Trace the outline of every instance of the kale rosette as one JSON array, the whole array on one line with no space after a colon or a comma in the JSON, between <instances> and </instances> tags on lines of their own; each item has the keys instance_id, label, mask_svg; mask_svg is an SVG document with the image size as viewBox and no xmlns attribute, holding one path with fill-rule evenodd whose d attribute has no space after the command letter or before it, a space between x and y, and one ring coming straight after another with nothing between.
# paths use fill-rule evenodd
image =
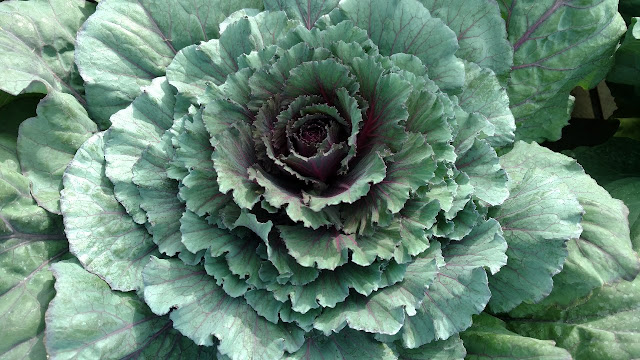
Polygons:
<instances>
[{"instance_id":1,"label":"kale rosette","mask_svg":"<svg viewBox=\"0 0 640 360\"><path fill-rule=\"evenodd\" d=\"M70 252L79 260L53 264L57 294L47 313L47 350L53 357L100 356L96 349L121 356L214 357L222 359L338 358L393 359L440 354L446 358L461 358L465 353L459 334L471 326L473 317L488 307L495 313L509 311L523 303L538 302L548 296L568 254L567 240L579 238L584 209L565 181L570 174L595 187L576 163L563 156L523 142L516 143L516 126L507 90L515 53L496 2L452 0L449 5L433 0L225 1L174 2L103 0L78 32L74 57L82 80L86 109L72 109L107 130L88 137L64 171L58 209L55 196L46 209L62 215ZM135 328L141 348L109 342L72 320L79 315L108 329L111 338ZM631 274L637 265L634 257L624 266ZM67 302L79 292L83 301Z\"/></svg>"}]
</instances>

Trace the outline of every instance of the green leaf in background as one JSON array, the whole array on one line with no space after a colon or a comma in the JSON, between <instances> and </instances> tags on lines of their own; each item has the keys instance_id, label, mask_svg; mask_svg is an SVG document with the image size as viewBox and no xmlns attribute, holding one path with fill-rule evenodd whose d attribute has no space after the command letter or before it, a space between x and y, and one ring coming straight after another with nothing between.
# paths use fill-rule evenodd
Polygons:
<instances>
[{"instance_id":1,"label":"green leaf in background","mask_svg":"<svg viewBox=\"0 0 640 360\"><path fill-rule=\"evenodd\" d=\"M31 192L38 204L49 212L60 214L59 198L62 187L62 174L78 149L97 129L96 125L87 115L86 111L73 96L59 92L52 92L37 105L37 117L28 119L21 124L17 144L17 150L23 174L28 177L32 184Z\"/></svg>"},{"instance_id":2,"label":"green leaf in background","mask_svg":"<svg viewBox=\"0 0 640 360\"><path fill-rule=\"evenodd\" d=\"M83 82L74 63L74 52L76 33L82 24L95 10L95 4L82 0L36 0L27 2L21 1L7 1L0 3L0 66L4 69L0 73L0 89L12 95L35 92L40 93L47 93L50 89L62 91L76 97L78 101L83 102Z\"/></svg>"},{"instance_id":3,"label":"green leaf in background","mask_svg":"<svg viewBox=\"0 0 640 360\"><path fill-rule=\"evenodd\" d=\"M107 284L97 276L87 272L76 260L60 261L51 267L56 278L55 288L57 293L47 312L46 348L52 359L135 359L216 359L215 348L198 346L172 328L171 320L166 316L155 315L142 300L134 293L112 291Z\"/></svg>"},{"instance_id":4,"label":"green leaf in background","mask_svg":"<svg viewBox=\"0 0 640 360\"><path fill-rule=\"evenodd\" d=\"M623 201L629 209L629 217L630 235L633 246L636 251L640 250L640 141L623 138L612 138L606 143L593 147L582 147L566 152L570 156L574 157L583 167L585 171L610 193L613 197Z\"/></svg>"},{"instance_id":5,"label":"green leaf in background","mask_svg":"<svg viewBox=\"0 0 640 360\"><path fill-rule=\"evenodd\" d=\"M591 295L567 307L552 308L545 312L535 313L523 319L512 319L506 320L508 328L524 336L528 336L555 341L557 346L567 349L575 360L588 359L599 359L624 360L640 358L640 285L640 276L632 282L624 281L595 290Z\"/></svg>"},{"instance_id":6,"label":"green leaf in background","mask_svg":"<svg viewBox=\"0 0 640 360\"><path fill-rule=\"evenodd\" d=\"M474 317L474 325L466 331L460 334L467 352L465 359L470 360L510 359L508 360L525 359L562 360L571 360L571 355L564 349L555 346L554 341L542 340L531 337L522 336L507 329L506 323L485 313Z\"/></svg>"},{"instance_id":7,"label":"green leaf in background","mask_svg":"<svg viewBox=\"0 0 640 360\"><path fill-rule=\"evenodd\" d=\"M286 359L293 360L314 360L337 359L368 360L370 359L383 360L395 360L397 357L391 348L386 344L375 341L370 335L363 332L345 329L336 334L333 334L328 337L320 335L316 337L310 336L300 349Z\"/></svg>"},{"instance_id":8,"label":"green leaf in background","mask_svg":"<svg viewBox=\"0 0 640 360\"><path fill-rule=\"evenodd\" d=\"M518 139L532 141L556 140L560 138L562 128L567 124L570 112L569 92L590 74L592 83L604 77L619 38L625 32L625 23L617 11L618 0L558 0L550 1L522 0L504 0L499 2L506 20L509 38L514 50L514 62L507 90L518 129L516 135Z\"/></svg>"},{"instance_id":9,"label":"green leaf in background","mask_svg":"<svg viewBox=\"0 0 640 360\"><path fill-rule=\"evenodd\" d=\"M503 157L508 172L513 181L520 182L527 169L538 168L549 177L556 176L572 191L585 211L581 223L583 230L581 236L571 239L568 243L568 256L562 271L553 278L554 288L550 295L538 305L522 305L513 311L519 315L538 312L546 307L555 304L567 304L606 284L625 279L633 279L640 270L640 263L637 255L632 248L627 219L628 209L620 200L614 199L588 175L576 161L564 155L553 152L536 144L528 144L519 141L510 153Z\"/></svg>"},{"instance_id":10,"label":"green leaf in background","mask_svg":"<svg viewBox=\"0 0 640 360\"><path fill-rule=\"evenodd\" d=\"M636 86L640 86L640 28L639 17L632 18L627 32L622 43L616 52L614 66L607 76L607 80L611 82Z\"/></svg>"},{"instance_id":11,"label":"green leaf in background","mask_svg":"<svg viewBox=\"0 0 640 360\"><path fill-rule=\"evenodd\" d=\"M26 358L43 359L47 357L43 342L45 324L44 319L46 308L54 295L53 276L49 270L48 265L68 256L68 245L64 235L61 217L50 214L36 205L29 192L29 180L14 169L0 163L0 240L0 317L3 331L0 337L0 359L22 359Z\"/></svg>"}]
</instances>

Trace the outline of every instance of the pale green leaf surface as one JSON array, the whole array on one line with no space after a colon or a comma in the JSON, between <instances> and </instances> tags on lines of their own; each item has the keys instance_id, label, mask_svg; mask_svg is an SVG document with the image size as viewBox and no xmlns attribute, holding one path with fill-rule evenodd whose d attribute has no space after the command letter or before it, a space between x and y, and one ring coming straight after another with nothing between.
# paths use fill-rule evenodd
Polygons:
<instances>
[{"instance_id":1,"label":"pale green leaf surface","mask_svg":"<svg viewBox=\"0 0 640 360\"><path fill-rule=\"evenodd\" d=\"M95 11L95 5L83 0L38 0L29 2L7 1L0 3L0 64L3 70L0 76L0 89L14 95L33 92L46 93L50 90L58 90L75 96L78 101L83 102L83 82L74 63L74 51L76 34L81 25Z\"/></svg>"},{"instance_id":2,"label":"pale green leaf surface","mask_svg":"<svg viewBox=\"0 0 640 360\"><path fill-rule=\"evenodd\" d=\"M529 359L533 358L543 360L572 360L570 353L560 347L556 347L554 341L540 340L534 337L527 337L519 335L507 329L507 324L498 319L486 314L482 314L475 317L473 326L460 334L467 352L466 359L473 360L488 360L497 358L506 360Z\"/></svg>"},{"instance_id":3,"label":"pale green leaf surface","mask_svg":"<svg viewBox=\"0 0 640 360\"><path fill-rule=\"evenodd\" d=\"M61 209L64 217L65 229L69 242L71 252L78 258L85 268L103 278L115 290L128 291L142 288L142 270L151 255L158 255L157 247L144 227L135 223L114 196L112 184L105 175L105 169L103 133L98 133L85 142L76 154L63 176L63 189L61 193Z\"/></svg>"},{"instance_id":4,"label":"pale green leaf surface","mask_svg":"<svg viewBox=\"0 0 640 360\"><path fill-rule=\"evenodd\" d=\"M414 349L401 348L397 348L400 360L454 360L465 359L466 351L461 338L457 335L445 340L434 341Z\"/></svg>"},{"instance_id":5,"label":"pale green leaf surface","mask_svg":"<svg viewBox=\"0 0 640 360\"><path fill-rule=\"evenodd\" d=\"M496 2L491 0L455 0L451 1L437 0L419 0L434 16L442 19L447 26L456 33L460 49L456 52L456 56L485 68L488 68L501 75L509 71L513 62L513 49L507 40L506 28Z\"/></svg>"},{"instance_id":6,"label":"pale green leaf surface","mask_svg":"<svg viewBox=\"0 0 640 360\"><path fill-rule=\"evenodd\" d=\"M474 189L473 195L479 199L493 205L499 205L509 196L508 181L507 174L501 166L497 155L494 149L487 141L483 140L475 139L470 149L459 157L456 161L456 167L468 175L470 183Z\"/></svg>"},{"instance_id":7,"label":"pale green leaf surface","mask_svg":"<svg viewBox=\"0 0 640 360\"><path fill-rule=\"evenodd\" d=\"M298 20L308 29L312 29L320 17L329 13L338 6L339 0L327 0L323 1L311 0L264 0L266 10L273 11L280 10L285 11L289 18Z\"/></svg>"},{"instance_id":8,"label":"pale green leaf surface","mask_svg":"<svg viewBox=\"0 0 640 360\"><path fill-rule=\"evenodd\" d=\"M453 242L448 246L443 247L444 260L440 264L435 279L425 292L424 300L417 309L416 314L408 316L400 334L404 348L416 348L436 340L445 340L468 328L472 322L471 317L481 312L485 307L491 295L487 282L487 275L483 267L494 273L507 262L505 254L507 247L497 220L489 220L476 226L471 233L458 242Z\"/></svg>"},{"instance_id":9,"label":"pale green leaf surface","mask_svg":"<svg viewBox=\"0 0 640 360\"><path fill-rule=\"evenodd\" d=\"M509 39L514 49L514 63L507 89L518 128L516 138L529 141L557 140L560 136L562 127L566 124L569 117L569 111L560 111L555 114L563 116L551 117L543 109L551 107L556 108L568 104L564 101L572 89L585 77L600 67L612 56L619 38L625 31L625 23L617 11L618 0L572 0L530 1L512 1L508 9L507 22Z\"/></svg>"},{"instance_id":10,"label":"pale green leaf surface","mask_svg":"<svg viewBox=\"0 0 640 360\"><path fill-rule=\"evenodd\" d=\"M47 212L36 204L29 192L29 180L14 169L0 163L0 240L0 319L4 331L0 339L0 359L46 358L46 354L43 342L44 330L44 316L48 305L54 295L53 276L47 266L68 256L68 244L64 235L61 218Z\"/></svg>"},{"instance_id":11,"label":"pale green leaf surface","mask_svg":"<svg viewBox=\"0 0 640 360\"><path fill-rule=\"evenodd\" d=\"M328 335L334 332L338 332L346 326L352 329L378 334L393 335L398 333L407 319L407 315L415 315L417 309L424 298L426 290L438 272L437 261L442 257L440 248L436 242L425 252L417 257L407 268L403 281L380 290L367 297L357 295L351 296L339 307L325 310L315 321L314 327Z\"/></svg>"},{"instance_id":12,"label":"pale green leaf surface","mask_svg":"<svg viewBox=\"0 0 640 360\"><path fill-rule=\"evenodd\" d=\"M32 184L31 193L40 206L52 213L60 214L59 198L62 187L62 176L65 169L82 143L98 130L96 125L88 116L84 108L70 95L59 92L52 92L38 104L37 117L26 120L21 124L17 142L17 150L23 174L28 177Z\"/></svg>"},{"instance_id":13,"label":"pale green leaf surface","mask_svg":"<svg viewBox=\"0 0 640 360\"><path fill-rule=\"evenodd\" d=\"M569 303L574 299L584 296L594 289L620 279L633 279L640 269L640 263L637 255L632 249L629 232L627 207L619 200L614 199L590 177L584 173L583 169L572 159L564 155L552 152L536 144L528 144L518 141L512 151L500 159L512 180L517 183L522 179L530 168L537 168L547 177L553 175L559 178L574 194L585 211L581 223L583 230L581 236L568 241L568 256L562 271L554 277L555 288L549 296L542 304ZM536 311L536 307L532 307L530 311Z\"/></svg>"},{"instance_id":14,"label":"pale green leaf surface","mask_svg":"<svg viewBox=\"0 0 640 360\"><path fill-rule=\"evenodd\" d=\"M213 337L220 339L219 351L235 360L244 359L263 359L267 360L282 357L285 350L291 352L298 350L304 341L303 333L291 326L283 324L274 324L259 316L242 298L230 298L201 267L188 266L179 261L153 258L144 272L145 284L144 296L147 303L156 314L166 314L173 308L170 315L174 327L200 345L213 346Z\"/></svg>"},{"instance_id":15,"label":"pale green leaf surface","mask_svg":"<svg viewBox=\"0 0 640 360\"><path fill-rule=\"evenodd\" d=\"M583 210L575 196L560 178L539 170L531 169L521 178L515 178L510 183L511 196L500 206L490 210L490 215L499 221L509 247L507 251L508 261L506 266L498 273L490 277L489 281L492 297L489 305L493 312L509 311L524 301L537 303L550 293L553 286L552 277L561 271L567 255L567 241L578 238L582 229L580 223ZM508 156L502 161L510 166Z\"/></svg>"},{"instance_id":16,"label":"pale green leaf surface","mask_svg":"<svg viewBox=\"0 0 640 360\"><path fill-rule=\"evenodd\" d=\"M172 328L172 324L168 316L159 316L150 311L147 305L134 293L112 291L107 283L85 270L74 259L57 263L52 268L56 278L56 295L47 313L46 347L52 359L138 358L145 359L191 359L200 358L215 359L215 349L198 346Z\"/></svg>"},{"instance_id":17,"label":"pale green leaf surface","mask_svg":"<svg viewBox=\"0 0 640 360\"><path fill-rule=\"evenodd\" d=\"M372 336L362 332L349 329L344 329L338 333L330 335L329 337L319 336L312 336L308 338L300 349L295 353L286 358L288 360L315 360L338 359L367 360L371 359L382 360L395 360L397 357L388 345L375 341Z\"/></svg>"},{"instance_id":18,"label":"pale green leaf surface","mask_svg":"<svg viewBox=\"0 0 640 360\"><path fill-rule=\"evenodd\" d=\"M407 0L403 1L395 0L343 0L338 6L359 28L367 30L369 36L379 48L382 55L391 55L397 53L406 53L416 55L428 68L429 77L439 85L442 90L454 90L462 87L464 80L464 66L461 60L454 56L459 47L456 34L437 17L433 17L425 7L417 0Z\"/></svg>"},{"instance_id":19,"label":"pale green leaf surface","mask_svg":"<svg viewBox=\"0 0 640 360\"><path fill-rule=\"evenodd\" d=\"M509 97L498 81L496 76L490 69L484 69L473 63L465 62L465 86L462 92L459 96L459 106L465 111L469 113L478 113L483 115L490 124L495 128L491 131L486 131L488 140L491 145L495 147L505 146L510 144L514 141L516 127L514 118L509 107Z\"/></svg>"},{"instance_id":20,"label":"pale green leaf surface","mask_svg":"<svg viewBox=\"0 0 640 360\"><path fill-rule=\"evenodd\" d=\"M112 0L101 3L94 15L83 26L78 34L76 62L85 83L86 93L90 116L106 123L111 115L128 106L141 92L141 87L149 85L153 78L164 76L168 66L179 51L190 45L219 37L219 24L230 14L243 8L262 8L260 0L217 0L213 1L199 0L181 0L159 3L152 0L129 1L125 0Z\"/></svg>"},{"instance_id":21,"label":"pale green leaf surface","mask_svg":"<svg viewBox=\"0 0 640 360\"><path fill-rule=\"evenodd\" d=\"M116 113L111 119L112 124L104 136L105 145L106 175L114 185L114 194L136 223L145 224L146 216L140 207L142 199L136 186L132 181L133 175L133 167L147 147L152 144L156 146L160 145L165 131L173 125L173 109L175 105L175 91L164 78L156 78L151 85L142 89L142 94L138 97L126 108Z\"/></svg>"}]
</instances>

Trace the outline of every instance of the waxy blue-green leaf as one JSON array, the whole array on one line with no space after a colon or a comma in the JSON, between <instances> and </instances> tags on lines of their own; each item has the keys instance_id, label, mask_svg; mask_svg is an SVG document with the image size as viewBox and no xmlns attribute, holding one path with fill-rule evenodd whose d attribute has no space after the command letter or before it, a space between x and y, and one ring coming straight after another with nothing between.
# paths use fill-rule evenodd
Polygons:
<instances>
[{"instance_id":1,"label":"waxy blue-green leaf","mask_svg":"<svg viewBox=\"0 0 640 360\"><path fill-rule=\"evenodd\" d=\"M286 324L274 324L261 317L241 298L230 298L201 267L188 266L175 259L167 260L153 258L144 272L145 285L144 298L154 313L163 315L169 312L174 328L193 340L196 344L210 346L214 344L213 337L220 340L219 351L235 360L246 359L262 359L266 360L283 357L284 351L293 352L299 349L304 340L303 333L294 327Z\"/></svg>"},{"instance_id":2,"label":"waxy blue-green leaf","mask_svg":"<svg viewBox=\"0 0 640 360\"><path fill-rule=\"evenodd\" d=\"M485 131L487 139L492 146L497 147L505 146L510 144L514 141L516 127L514 118L509 107L509 97L498 81L498 79L491 70L480 68L477 64L465 62L465 86L462 92L459 96L459 106L465 111L469 113L477 113L483 115L490 124L494 125L492 131Z\"/></svg>"},{"instance_id":3,"label":"waxy blue-green leaf","mask_svg":"<svg viewBox=\"0 0 640 360\"><path fill-rule=\"evenodd\" d=\"M496 1L490 0L454 0L450 1L434 0L419 0L434 16L440 18L452 30L456 33L459 46L456 56L485 68L493 70L496 74L503 75L509 71L513 62L513 49L507 39L506 28Z\"/></svg>"},{"instance_id":4,"label":"waxy blue-green leaf","mask_svg":"<svg viewBox=\"0 0 640 360\"><path fill-rule=\"evenodd\" d=\"M399 359L405 360L450 360L465 359L466 351L462 341L458 336L453 336L446 340L435 341L414 349L400 348L396 348L399 354Z\"/></svg>"},{"instance_id":5,"label":"waxy blue-green leaf","mask_svg":"<svg viewBox=\"0 0 640 360\"><path fill-rule=\"evenodd\" d=\"M440 259L439 266L434 281L425 291L425 297L414 315L409 314L399 335L405 348L416 348L435 340L445 340L469 327L472 322L472 316L480 313L485 307L491 295L487 282L487 275L484 268L488 269L492 273L497 272L506 262L505 253L507 246L497 221L491 220L478 224L471 233L458 242L453 242L448 246L443 246L443 253L444 259Z\"/></svg>"},{"instance_id":6,"label":"waxy blue-green leaf","mask_svg":"<svg viewBox=\"0 0 640 360\"><path fill-rule=\"evenodd\" d=\"M487 314L482 314L474 318L474 324L467 330L460 334L467 352L465 359L480 360L488 360L497 358L504 359L532 359L530 358L549 360L572 360L571 355L566 350L559 347L552 341L539 340L538 338L522 336L507 329L507 324L502 321Z\"/></svg>"},{"instance_id":7,"label":"waxy blue-green leaf","mask_svg":"<svg viewBox=\"0 0 640 360\"><path fill-rule=\"evenodd\" d=\"M315 360L338 359L367 360L371 359L382 360L393 360L398 359L391 347L386 344L375 341L371 335L362 332L349 329L344 329L338 333L327 337L320 335L308 337L302 347L295 353L286 358L288 360Z\"/></svg>"},{"instance_id":8,"label":"waxy blue-green leaf","mask_svg":"<svg viewBox=\"0 0 640 360\"><path fill-rule=\"evenodd\" d=\"M461 171L468 175L470 183L474 189L473 195L479 199L493 205L501 204L509 195L508 182L507 174L501 166L497 155L495 151L487 141L483 140L475 139L472 146L456 160L456 167Z\"/></svg>"},{"instance_id":9,"label":"waxy blue-green leaf","mask_svg":"<svg viewBox=\"0 0 640 360\"><path fill-rule=\"evenodd\" d=\"M167 68L167 77L170 83L178 89L181 94L190 98L194 104L208 98L205 93L209 85L215 88L225 83L227 76L236 72L240 69L238 62L240 56L254 51L261 50L271 45L295 26L294 22L288 20L283 12L268 13L264 12L247 18L242 17L226 26L219 39L210 40L201 44L195 44L182 49Z\"/></svg>"},{"instance_id":10,"label":"waxy blue-green leaf","mask_svg":"<svg viewBox=\"0 0 640 360\"><path fill-rule=\"evenodd\" d=\"M198 346L172 328L172 323L168 316L159 316L150 311L147 305L134 293L112 291L107 284L97 276L86 271L74 259L57 263L52 266L56 279L56 296L52 302L47 313L46 345L49 356L54 359L101 358L158 358L169 359L202 358L215 359L215 349Z\"/></svg>"},{"instance_id":11,"label":"waxy blue-green leaf","mask_svg":"<svg viewBox=\"0 0 640 360\"><path fill-rule=\"evenodd\" d=\"M50 90L61 91L72 95L83 104L83 82L74 63L74 53L76 34L81 25L95 11L95 5L83 0L36 0L38 1L20 2L9 1L0 3L0 66L4 69L0 75L0 89L12 95L35 92L46 93Z\"/></svg>"},{"instance_id":12,"label":"waxy blue-green leaf","mask_svg":"<svg viewBox=\"0 0 640 360\"><path fill-rule=\"evenodd\" d=\"M529 141L556 140L560 138L561 130L567 123L570 113L569 100L569 92L593 71L605 69L618 43L618 39L625 31L624 21L617 11L618 0L572 0L530 1L511 1L508 7L507 24L508 38L514 49L514 62L507 90L517 126L516 138ZM547 108L558 109L550 114Z\"/></svg>"},{"instance_id":13,"label":"waxy blue-green leaf","mask_svg":"<svg viewBox=\"0 0 640 360\"><path fill-rule=\"evenodd\" d=\"M229 15L235 11L245 8L263 8L260 0L217 0L213 1L197 0L180 0L159 4L150 0L142 0L133 2L125 0L110 0L100 4L94 15L86 22L78 33L76 63L85 82L86 94L90 115L100 121L107 122L111 115L128 106L141 92L141 87L149 85L152 79L165 75L168 66L179 51L187 46L219 37L219 24Z\"/></svg>"},{"instance_id":14,"label":"waxy blue-green leaf","mask_svg":"<svg viewBox=\"0 0 640 360\"><path fill-rule=\"evenodd\" d=\"M144 227L135 223L114 196L112 184L106 176L105 168L103 132L94 135L82 145L69 165L63 176L63 184L64 188L61 192L61 208L64 219L65 230L70 246L70 250L80 261L86 269L101 277L115 290L128 291L142 288L142 269L148 263L150 255L159 255L157 247Z\"/></svg>"},{"instance_id":15,"label":"waxy blue-green leaf","mask_svg":"<svg viewBox=\"0 0 640 360\"><path fill-rule=\"evenodd\" d=\"M583 211L576 198L560 178L532 168L521 179L515 178L510 183L511 196L501 206L490 210L490 215L499 221L509 246L507 253L509 259L506 266L497 274L490 277L490 286L493 295L489 305L494 312L509 311L522 302L538 302L549 294L553 286L552 277L561 271L567 255L567 241L578 238L582 230L580 223ZM503 162L510 165L507 155Z\"/></svg>"},{"instance_id":16,"label":"waxy blue-green leaf","mask_svg":"<svg viewBox=\"0 0 640 360\"><path fill-rule=\"evenodd\" d=\"M45 325L44 318L47 307L54 295L53 276L47 266L68 256L68 246L60 217L49 213L37 205L30 195L30 181L16 170L0 163L0 217L2 221L0 228L0 279L0 317L4 331L0 341L0 359L47 358L43 342Z\"/></svg>"},{"instance_id":17,"label":"waxy blue-green leaf","mask_svg":"<svg viewBox=\"0 0 640 360\"><path fill-rule=\"evenodd\" d=\"M462 61L454 55L459 47L455 33L438 18L432 16L426 8L417 0L407 0L403 1L395 0L388 1L384 0L342 0L338 7L360 28L367 30L369 36L378 46L382 55L391 55L397 53L404 53L416 55L428 68L429 76L434 81L444 90L455 90L462 87L464 80L464 71Z\"/></svg>"},{"instance_id":18,"label":"waxy blue-green leaf","mask_svg":"<svg viewBox=\"0 0 640 360\"><path fill-rule=\"evenodd\" d=\"M112 124L104 136L105 145L106 175L113 184L115 196L125 208L136 223L142 224L146 223L146 215L140 206L142 201L137 186L132 182L133 174L133 167L142 155L143 151L150 145L160 146L165 131L173 125L173 109L175 105L175 91L164 78L156 78L151 85L142 89L142 94L137 98L126 108L116 113L111 119Z\"/></svg>"},{"instance_id":19,"label":"waxy blue-green leaf","mask_svg":"<svg viewBox=\"0 0 640 360\"><path fill-rule=\"evenodd\" d=\"M419 255L406 269L404 279L400 282L375 292L369 296L352 295L339 307L325 310L315 321L314 327L326 335L337 332L346 327L356 330L385 335L395 335L403 326L408 319L407 315L412 316L416 314L416 310L425 297L426 290L430 285L438 271L437 262L441 261L441 254L440 247L436 243L425 252Z\"/></svg>"},{"instance_id":20,"label":"waxy blue-green leaf","mask_svg":"<svg viewBox=\"0 0 640 360\"><path fill-rule=\"evenodd\" d=\"M584 211L581 223L583 230L580 236L572 238L567 244L568 256L561 272L552 279L555 285L550 295L538 307L532 306L530 310L536 312L542 307L558 303L566 304L580 297L587 295L591 290L622 279L633 279L640 270L640 262L637 255L632 248L627 217L629 211L622 201L614 199L590 177L584 173L582 167L569 157L548 150L536 144L528 144L518 141L512 151L500 159L513 183L521 182L529 169L536 168L542 171L541 176L549 178L556 175L577 198Z\"/></svg>"},{"instance_id":21,"label":"waxy blue-green leaf","mask_svg":"<svg viewBox=\"0 0 640 360\"><path fill-rule=\"evenodd\" d=\"M566 349L575 360L584 358L622 360L640 358L640 324L637 320L640 316L640 276L633 281L629 282L624 280L612 285L606 285L596 290L589 296L568 306L551 309L533 314L524 319L511 319L506 321L510 329L524 336L555 341L556 346Z\"/></svg>"},{"instance_id":22,"label":"waxy blue-green leaf","mask_svg":"<svg viewBox=\"0 0 640 360\"><path fill-rule=\"evenodd\" d=\"M315 25L319 18L329 13L337 7L340 0L326 0L322 1L312 0L264 0L265 9L271 11L276 11L278 10L285 11L288 17L300 21L307 29L311 30Z\"/></svg>"},{"instance_id":23,"label":"waxy blue-green leaf","mask_svg":"<svg viewBox=\"0 0 640 360\"><path fill-rule=\"evenodd\" d=\"M97 131L97 127L88 116L85 110L73 96L59 92L52 92L38 104L37 117L26 120L21 124L18 138L17 149L23 174L29 178L32 184L31 193L40 206L52 213L60 214L59 193L62 188L62 176L65 169L82 143Z\"/></svg>"}]
</instances>

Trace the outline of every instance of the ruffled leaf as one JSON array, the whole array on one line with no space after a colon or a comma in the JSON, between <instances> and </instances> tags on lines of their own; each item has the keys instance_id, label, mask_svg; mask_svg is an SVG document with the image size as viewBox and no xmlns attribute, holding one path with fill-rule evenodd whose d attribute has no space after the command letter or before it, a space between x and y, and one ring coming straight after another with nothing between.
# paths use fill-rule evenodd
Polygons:
<instances>
[{"instance_id":1,"label":"ruffled leaf","mask_svg":"<svg viewBox=\"0 0 640 360\"><path fill-rule=\"evenodd\" d=\"M71 252L78 258L85 268L104 279L115 290L128 291L142 288L142 269L148 263L150 255L159 255L151 237L144 227L135 223L116 199L113 192L113 186L106 176L105 168L103 132L93 136L82 145L69 165L63 177L63 189L61 193L61 208L65 221L65 229L69 242Z\"/></svg>"},{"instance_id":2,"label":"ruffled leaf","mask_svg":"<svg viewBox=\"0 0 640 360\"><path fill-rule=\"evenodd\" d=\"M180 50L190 45L219 37L219 25L230 13L245 8L262 8L261 0L217 0L213 2L201 0L181 0L157 6L153 1L147 0L132 2L125 0L104 2L78 33L76 62L84 80L89 108L89 113L100 121L107 122L111 115L128 106L141 92L141 87L149 85L152 79L165 75L167 67ZM97 52L101 56L94 56Z\"/></svg>"},{"instance_id":3,"label":"ruffled leaf","mask_svg":"<svg viewBox=\"0 0 640 360\"><path fill-rule=\"evenodd\" d=\"M304 341L302 332L291 326L283 324L274 324L257 315L251 307L241 298L231 298L199 267L187 266L176 260L165 260L153 258L144 272L145 284L144 294L145 300L154 313L163 315L171 311L170 318L175 328L193 340L196 344L210 346L214 344L212 336L220 340L219 351L235 360L250 358L267 360L282 357L284 351L291 352L298 350Z\"/></svg>"},{"instance_id":4,"label":"ruffled leaf","mask_svg":"<svg viewBox=\"0 0 640 360\"><path fill-rule=\"evenodd\" d=\"M315 336L309 337L300 349L286 359L307 360L342 359L365 360L369 359L390 360L398 359L392 349L385 344L375 341L371 336L359 331L345 329L336 334L333 334L327 337L321 336Z\"/></svg>"},{"instance_id":5,"label":"ruffled leaf","mask_svg":"<svg viewBox=\"0 0 640 360\"><path fill-rule=\"evenodd\" d=\"M329 13L338 6L339 0L318 1L314 0L265 0L265 10L274 11L278 10L285 11L288 17L294 19L299 20L307 29L311 30L320 17Z\"/></svg>"}]
</instances>

